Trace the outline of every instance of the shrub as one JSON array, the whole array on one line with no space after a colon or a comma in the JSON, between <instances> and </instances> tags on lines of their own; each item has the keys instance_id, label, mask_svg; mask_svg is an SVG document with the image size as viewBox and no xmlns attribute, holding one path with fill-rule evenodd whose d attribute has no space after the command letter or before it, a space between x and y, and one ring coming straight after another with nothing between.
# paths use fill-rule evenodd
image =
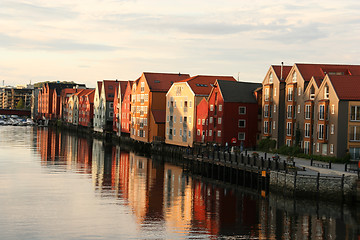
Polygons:
<instances>
[{"instance_id":1,"label":"shrub","mask_svg":"<svg viewBox=\"0 0 360 240\"><path fill-rule=\"evenodd\" d=\"M271 137L266 137L268 138L261 139L258 144L258 148L259 150L264 152L268 152L274 149L275 149L276 145L276 140L273 140L269 138Z\"/></svg>"}]
</instances>

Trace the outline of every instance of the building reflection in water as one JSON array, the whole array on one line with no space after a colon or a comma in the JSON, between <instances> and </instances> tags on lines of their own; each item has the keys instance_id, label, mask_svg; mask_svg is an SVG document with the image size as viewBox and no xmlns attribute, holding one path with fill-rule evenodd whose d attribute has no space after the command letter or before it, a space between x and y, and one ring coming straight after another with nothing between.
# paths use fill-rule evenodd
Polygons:
<instances>
[{"instance_id":1,"label":"building reflection in water","mask_svg":"<svg viewBox=\"0 0 360 240\"><path fill-rule=\"evenodd\" d=\"M179 234L193 236L201 234L211 237L221 236L246 237L264 239L298 239L301 235L301 239L358 239L359 235L356 216L349 209L347 216L343 217L343 210L340 206L338 216L324 213L320 214L315 210L301 212L301 208L296 212L289 211L285 206L293 203L272 198L264 199L255 194L245 193L237 189L232 189L209 183L200 179L190 177L183 172L182 168L171 164L141 156L121 150L121 147L108 144L96 139L81 138L49 129L37 129L37 148L41 156L41 163L45 166L61 166L63 170L71 170L88 176L92 179L96 192L102 197L111 199L118 204L126 205L130 208L139 225L140 230L156 225L167 231L173 231Z\"/></svg>"}]
</instances>

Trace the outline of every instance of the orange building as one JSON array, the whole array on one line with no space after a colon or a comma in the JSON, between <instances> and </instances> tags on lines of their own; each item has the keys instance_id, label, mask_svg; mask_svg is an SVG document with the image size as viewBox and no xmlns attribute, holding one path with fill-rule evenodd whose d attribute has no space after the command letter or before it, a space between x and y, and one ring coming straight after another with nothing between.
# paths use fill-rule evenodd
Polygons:
<instances>
[{"instance_id":1,"label":"orange building","mask_svg":"<svg viewBox=\"0 0 360 240\"><path fill-rule=\"evenodd\" d=\"M130 134L131 120L131 99L132 87L134 83L134 81L128 81L125 91L122 104L121 105L121 132L129 135ZM136 83L138 80L135 81L135 82Z\"/></svg>"},{"instance_id":2,"label":"orange building","mask_svg":"<svg viewBox=\"0 0 360 240\"><path fill-rule=\"evenodd\" d=\"M131 123L131 129L130 136L132 139L144 142L151 142L157 139L164 140L165 136L166 97L166 93L174 82L180 81L191 77L187 74L182 74L154 73L144 72L137 82L133 84L132 88Z\"/></svg>"}]
</instances>

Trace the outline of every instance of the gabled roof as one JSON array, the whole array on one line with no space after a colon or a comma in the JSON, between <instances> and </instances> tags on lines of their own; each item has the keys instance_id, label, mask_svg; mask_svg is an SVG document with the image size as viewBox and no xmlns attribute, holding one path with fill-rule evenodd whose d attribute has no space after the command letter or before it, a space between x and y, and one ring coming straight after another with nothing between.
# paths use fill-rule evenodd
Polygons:
<instances>
[{"instance_id":1,"label":"gabled roof","mask_svg":"<svg viewBox=\"0 0 360 240\"><path fill-rule=\"evenodd\" d=\"M313 76L317 79L323 79L327 75L325 74L334 75L340 74L345 75L360 75L360 65L346 65L324 64L311 64L295 63L295 66L299 69L300 73L305 81L310 81Z\"/></svg>"},{"instance_id":2,"label":"gabled roof","mask_svg":"<svg viewBox=\"0 0 360 240\"><path fill-rule=\"evenodd\" d=\"M165 123L166 115L166 110L152 110L152 114L154 118L155 122L155 123L159 124L157 123Z\"/></svg>"},{"instance_id":3,"label":"gabled roof","mask_svg":"<svg viewBox=\"0 0 360 240\"><path fill-rule=\"evenodd\" d=\"M180 82L187 82L190 87L195 94L196 95L209 95L213 86L214 85L216 80L235 81L236 81L233 76L210 76L202 75L198 75L193 77L179 81Z\"/></svg>"},{"instance_id":4,"label":"gabled roof","mask_svg":"<svg viewBox=\"0 0 360 240\"><path fill-rule=\"evenodd\" d=\"M253 103L257 103L257 101L255 97L254 92L257 88L261 87L263 85L261 83L243 82L237 82L229 81L217 80L217 84L221 93L223 97L224 102L234 102Z\"/></svg>"},{"instance_id":5,"label":"gabled roof","mask_svg":"<svg viewBox=\"0 0 360 240\"><path fill-rule=\"evenodd\" d=\"M337 95L340 100L360 100L360 76L330 76L328 75L331 83Z\"/></svg>"},{"instance_id":6,"label":"gabled roof","mask_svg":"<svg viewBox=\"0 0 360 240\"><path fill-rule=\"evenodd\" d=\"M280 81L280 82L284 82L288 75L292 67L293 66L283 66L283 70L282 77L281 79L281 65L272 65L272 67L274 70L277 77Z\"/></svg>"},{"instance_id":7,"label":"gabled roof","mask_svg":"<svg viewBox=\"0 0 360 240\"><path fill-rule=\"evenodd\" d=\"M60 96L62 90L68 88L72 88L76 87L85 88L85 84L69 83L53 82L46 83L48 84L49 89L53 89L55 90L57 95Z\"/></svg>"},{"instance_id":8,"label":"gabled roof","mask_svg":"<svg viewBox=\"0 0 360 240\"><path fill-rule=\"evenodd\" d=\"M151 91L167 92L173 83L176 82L189 78L191 76L188 74L183 74L177 73L179 74L167 73L158 73L144 72L143 74Z\"/></svg>"},{"instance_id":9,"label":"gabled roof","mask_svg":"<svg viewBox=\"0 0 360 240\"><path fill-rule=\"evenodd\" d=\"M115 90L116 92L118 87L119 81L115 80L103 80L103 85L102 87L104 88L106 101L112 101L114 100L115 92Z\"/></svg>"},{"instance_id":10,"label":"gabled roof","mask_svg":"<svg viewBox=\"0 0 360 240\"><path fill-rule=\"evenodd\" d=\"M130 82L128 81L119 81L120 88L121 92L121 99L123 100L124 95L128 84Z\"/></svg>"},{"instance_id":11,"label":"gabled roof","mask_svg":"<svg viewBox=\"0 0 360 240\"><path fill-rule=\"evenodd\" d=\"M88 97L90 105L91 104L95 103L94 102L95 89L91 89L93 90L89 92L84 96L87 97Z\"/></svg>"},{"instance_id":12,"label":"gabled roof","mask_svg":"<svg viewBox=\"0 0 360 240\"><path fill-rule=\"evenodd\" d=\"M102 81L98 81L97 84L98 90L99 91L97 92L99 97L101 95L102 87Z\"/></svg>"}]
</instances>

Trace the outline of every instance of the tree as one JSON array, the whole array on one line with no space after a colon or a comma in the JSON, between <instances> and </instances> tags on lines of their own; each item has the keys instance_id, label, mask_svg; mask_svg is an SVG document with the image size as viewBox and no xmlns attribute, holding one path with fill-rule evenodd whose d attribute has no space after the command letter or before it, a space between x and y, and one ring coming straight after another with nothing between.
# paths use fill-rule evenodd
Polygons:
<instances>
[{"instance_id":1,"label":"tree","mask_svg":"<svg viewBox=\"0 0 360 240\"><path fill-rule=\"evenodd\" d=\"M16 109L24 109L25 106L23 105L25 105L23 100L21 97L16 106Z\"/></svg>"}]
</instances>

